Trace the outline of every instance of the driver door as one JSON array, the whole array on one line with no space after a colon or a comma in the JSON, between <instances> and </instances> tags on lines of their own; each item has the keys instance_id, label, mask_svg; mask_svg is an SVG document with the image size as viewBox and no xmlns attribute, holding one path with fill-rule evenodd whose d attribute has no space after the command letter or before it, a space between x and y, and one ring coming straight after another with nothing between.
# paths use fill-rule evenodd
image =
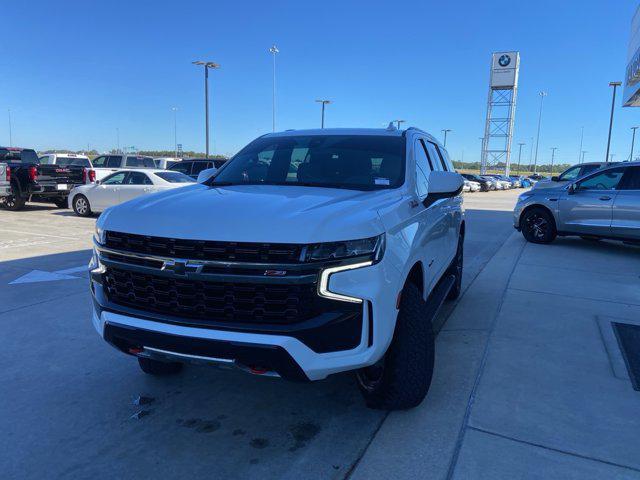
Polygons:
<instances>
[{"instance_id":1,"label":"driver door","mask_svg":"<svg viewBox=\"0 0 640 480\"><path fill-rule=\"evenodd\" d=\"M92 207L99 211L103 210L113 205L120 203L120 190L124 182L127 172L117 172L107 177L98 185L93 189L90 201Z\"/></svg>"},{"instance_id":2,"label":"driver door","mask_svg":"<svg viewBox=\"0 0 640 480\"><path fill-rule=\"evenodd\" d=\"M558 231L562 231L582 234L605 235L610 235L614 202L618 193L617 188L625 171L625 167L621 167L598 172L574 184L573 190L567 189L560 198Z\"/></svg>"}]
</instances>

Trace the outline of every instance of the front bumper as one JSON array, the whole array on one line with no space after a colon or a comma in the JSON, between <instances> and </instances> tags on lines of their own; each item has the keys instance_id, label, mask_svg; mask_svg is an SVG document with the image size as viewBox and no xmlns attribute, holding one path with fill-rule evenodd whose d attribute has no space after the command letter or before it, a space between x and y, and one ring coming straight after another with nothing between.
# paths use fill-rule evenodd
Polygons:
<instances>
[{"instance_id":1,"label":"front bumper","mask_svg":"<svg viewBox=\"0 0 640 480\"><path fill-rule=\"evenodd\" d=\"M337 372L356 369L375 363L385 352L392 338L397 312L395 302L399 274L395 269L387 267L384 259L377 264L361 268L333 273L329 278L329 291L360 298L362 303L348 305L347 314L336 315L327 312L300 323L283 325L247 324L238 325L221 322L196 320L152 311L144 311L111 302L105 290L104 275L99 267L91 271L91 289L94 303L93 324L104 339L123 352L143 356L160 352L179 361L189 360L228 364L250 371L271 374L294 380L318 380ZM100 258L101 266L107 268L109 260Z\"/></svg>"}]
</instances>

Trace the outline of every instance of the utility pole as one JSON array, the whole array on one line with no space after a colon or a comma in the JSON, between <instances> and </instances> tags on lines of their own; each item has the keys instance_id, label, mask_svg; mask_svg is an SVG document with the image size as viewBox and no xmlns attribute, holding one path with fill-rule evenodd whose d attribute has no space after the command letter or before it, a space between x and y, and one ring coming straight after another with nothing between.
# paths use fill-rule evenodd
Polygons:
<instances>
[{"instance_id":1,"label":"utility pole","mask_svg":"<svg viewBox=\"0 0 640 480\"><path fill-rule=\"evenodd\" d=\"M442 129L441 131L443 132L444 136L444 138L443 147L446 148L447 138L447 134L453 130L450 129Z\"/></svg>"},{"instance_id":2,"label":"utility pole","mask_svg":"<svg viewBox=\"0 0 640 480\"><path fill-rule=\"evenodd\" d=\"M613 160L613 158L615 154L613 153L611 153L609 157L609 162L612 162Z\"/></svg>"},{"instance_id":3,"label":"utility pole","mask_svg":"<svg viewBox=\"0 0 640 480\"><path fill-rule=\"evenodd\" d=\"M276 127L276 54L279 53L279 50L275 44L273 44L269 51L272 55L273 61L273 81L272 104L272 129L275 133Z\"/></svg>"},{"instance_id":4,"label":"utility pole","mask_svg":"<svg viewBox=\"0 0 640 480\"><path fill-rule=\"evenodd\" d=\"M581 127L581 132L580 145L578 153L578 160L580 163L581 150L582 152L583 144L584 130L584 126Z\"/></svg>"},{"instance_id":5,"label":"utility pole","mask_svg":"<svg viewBox=\"0 0 640 480\"><path fill-rule=\"evenodd\" d=\"M177 159L177 112L178 108L176 107L172 107L172 110L174 114L174 158Z\"/></svg>"},{"instance_id":6,"label":"utility pole","mask_svg":"<svg viewBox=\"0 0 640 480\"><path fill-rule=\"evenodd\" d=\"M319 99L314 101L321 103L321 128L324 129L325 108L325 105L332 103L330 100L323 99Z\"/></svg>"},{"instance_id":7,"label":"utility pole","mask_svg":"<svg viewBox=\"0 0 640 480\"><path fill-rule=\"evenodd\" d=\"M540 132L541 126L541 122L543 106L543 102L544 98L547 94L545 91L539 91L540 98L539 117L538 121L537 132L537 136L535 148L534 169L534 174L537 173L537 166L538 152Z\"/></svg>"},{"instance_id":8,"label":"utility pole","mask_svg":"<svg viewBox=\"0 0 640 480\"><path fill-rule=\"evenodd\" d=\"M607 164L609 161L609 156L611 136L613 123L616 92L618 86L621 86L621 82L609 82L609 86L613 87L612 102L611 108L609 128L607 146L605 160Z\"/></svg>"},{"instance_id":9,"label":"utility pole","mask_svg":"<svg viewBox=\"0 0 640 480\"><path fill-rule=\"evenodd\" d=\"M551 169L550 171L552 177L553 175L553 167L554 163L555 151L559 148L555 147L552 147L551 150L552 150L551 165Z\"/></svg>"},{"instance_id":10,"label":"utility pole","mask_svg":"<svg viewBox=\"0 0 640 480\"><path fill-rule=\"evenodd\" d=\"M9 146L12 147L12 125L11 112L10 108L7 109L8 113L9 129Z\"/></svg>"},{"instance_id":11,"label":"utility pole","mask_svg":"<svg viewBox=\"0 0 640 480\"><path fill-rule=\"evenodd\" d=\"M524 143L518 143L519 147L518 164L517 171L517 175L521 174L520 173L521 157L522 151L522 147L526 144Z\"/></svg>"},{"instance_id":12,"label":"utility pole","mask_svg":"<svg viewBox=\"0 0 640 480\"><path fill-rule=\"evenodd\" d=\"M634 147L636 131L639 127L635 126L636 127L631 127L632 131L633 131L632 136L631 150L630 157L629 161L633 161Z\"/></svg>"},{"instance_id":13,"label":"utility pole","mask_svg":"<svg viewBox=\"0 0 640 480\"><path fill-rule=\"evenodd\" d=\"M209 69L215 69L220 68L220 65L214 62L206 61L195 61L191 64L200 65L204 67L204 76L205 98L205 125L206 147L206 158L210 157L209 156L209 112L208 89L208 73Z\"/></svg>"}]
</instances>

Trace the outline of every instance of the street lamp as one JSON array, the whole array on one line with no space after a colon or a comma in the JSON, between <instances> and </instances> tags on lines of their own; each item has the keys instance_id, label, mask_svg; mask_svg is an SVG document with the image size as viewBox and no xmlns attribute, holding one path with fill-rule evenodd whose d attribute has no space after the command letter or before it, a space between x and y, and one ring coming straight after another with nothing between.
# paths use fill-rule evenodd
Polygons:
<instances>
[{"instance_id":1,"label":"street lamp","mask_svg":"<svg viewBox=\"0 0 640 480\"><path fill-rule=\"evenodd\" d=\"M318 99L314 101L318 102L316 103L321 103L322 107L321 108L321 128L324 128L325 109L325 105L332 103L330 100L322 99Z\"/></svg>"},{"instance_id":2,"label":"street lamp","mask_svg":"<svg viewBox=\"0 0 640 480\"><path fill-rule=\"evenodd\" d=\"M520 172L521 157L522 151L522 147L526 144L524 143L518 143L519 147L518 164L517 173L519 176Z\"/></svg>"},{"instance_id":3,"label":"street lamp","mask_svg":"<svg viewBox=\"0 0 640 480\"><path fill-rule=\"evenodd\" d=\"M443 132L444 136L444 138L443 147L446 148L447 138L447 133L453 131L450 129L442 129L441 132Z\"/></svg>"},{"instance_id":4,"label":"street lamp","mask_svg":"<svg viewBox=\"0 0 640 480\"><path fill-rule=\"evenodd\" d=\"M10 108L7 109L8 113L9 129L9 146L12 147L12 127L11 112Z\"/></svg>"},{"instance_id":5,"label":"street lamp","mask_svg":"<svg viewBox=\"0 0 640 480\"><path fill-rule=\"evenodd\" d=\"M534 166L534 174L537 173L537 164L538 152L540 132L541 127L541 123L543 104L543 100L547 93L543 91L539 91L540 98L539 117L538 121L537 132L537 136L535 149Z\"/></svg>"},{"instance_id":6,"label":"street lamp","mask_svg":"<svg viewBox=\"0 0 640 480\"><path fill-rule=\"evenodd\" d=\"M580 157L583 146L584 128L582 125L581 130L580 146L579 148L578 159L580 163Z\"/></svg>"},{"instance_id":7,"label":"street lamp","mask_svg":"<svg viewBox=\"0 0 640 480\"><path fill-rule=\"evenodd\" d=\"M178 108L176 107L172 107L172 110L174 114L174 158L177 159L177 112Z\"/></svg>"},{"instance_id":8,"label":"street lamp","mask_svg":"<svg viewBox=\"0 0 640 480\"><path fill-rule=\"evenodd\" d=\"M612 101L610 117L610 121L609 128L607 145L605 161L607 164L609 161L609 156L611 136L613 123L614 112L616 92L618 86L621 86L622 82L610 82L609 85L613 87Z\"/></svg>"},{"instance_id":9,"label":"street lamp","mask_svg":"<svg viewBox=\"0 0 640 480\"><path fill-rule=\"evenodd\" d=\"M272 55L273 61L273 81L272 104L272 129L275 133L276 125L276 54L279 53L279 50L275 44L273 44L269 51Z\"/></svg>"},{"instance_id":10,"label":"street lamp","mask_svg":"<svg viewBox=\"0 0 640 480\"><path fill-rule=\"evenodd\" d=\"M553 177L553 167L554 163L555 151L559 148L555 147L553 147L551 148L552 152L551 163L551 168L550 172Z\"/></svg>"},{"instance_id":11,"label":"street lamp","mask_svg":"<svg viewBox=\"0 0 640 480\"><path fill-rule=\"evenodd\" d=\"M191 64L200 65L204 67L204 74L205 96L205 123L206 145L206 159L209 155L209 118L208 85L208 70L220 68L220 65L213 62L205 61L195 61Z\"/></svg>"},{"instance_id":12,"label":"street lamp","mask_svg":"<svg viewBox=\"0 0 640 480\"><path fill-rule=\"evenodd\" d=\"M631 128L633 132L632 137L631 150L630 157L629 161L633 161L634 147L636 131L639 127L635 126L636 127L631 127Z\"/></svg>"},{"instance_id":13,"label":"street lamp","mask_svg":"<svg viewBox=\"0 0 640 480\"><path fill-rule=\"evenodd\" d=\"M406 123L406 121L405 120L397 119L399 120L394 120L391 122L396 122L397 124L397 129L400 130L400 127L401 123Z\"/></svg>"},{"instance_id":14,"label":"street lamp","mask_svg":"<svg viewBox=\"0 0 640 480\"><path fill-rule=\"evenodd\" d=\"M117 146L116 153L120 153L120 134L118 126L116 129L117 141Z\"/></svg>"},{"instance_id":15,"label":"street lamp","mask_svg":"<svg viewBox=\"0 0 640 480\"><path fill-rule=\"evenodd\" d=\"M588 152L584 150L580 153L582 153L582 155L580 163L584 163L585 154Z\"/></svg>"}]
</instances>

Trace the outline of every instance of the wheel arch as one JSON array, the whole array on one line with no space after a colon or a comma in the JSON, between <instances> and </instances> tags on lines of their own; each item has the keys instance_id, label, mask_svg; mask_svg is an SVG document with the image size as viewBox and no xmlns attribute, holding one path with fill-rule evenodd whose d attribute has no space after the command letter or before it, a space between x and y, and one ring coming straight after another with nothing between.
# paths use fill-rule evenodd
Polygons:
<instances>
[{"instance_id":1,"label":"wheel arch","mask_svg":"<svg viewBox=\"0 0 640 480\"><path fill-rule=\"evenodd\" d=\"M425 288L424 269L421 261L418 261L411 267L403 285L403 286L410 283L417 287L421 293L424 298Z\"/></svg>"}]
</instances>

